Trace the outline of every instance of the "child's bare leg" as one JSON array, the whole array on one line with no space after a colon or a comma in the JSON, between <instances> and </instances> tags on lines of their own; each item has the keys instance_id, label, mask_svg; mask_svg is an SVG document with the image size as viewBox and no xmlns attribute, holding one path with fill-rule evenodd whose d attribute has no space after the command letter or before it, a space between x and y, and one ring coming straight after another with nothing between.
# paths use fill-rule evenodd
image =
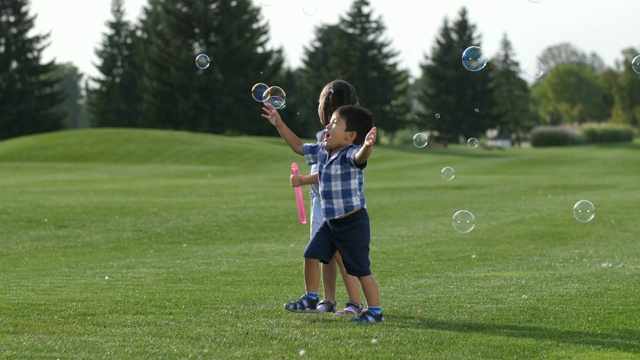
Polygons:
<instances>
[{"instance_id":1,"label":"child's bare leg","mask_svg":"<svg viewBox=\"0 0 640 360\"><path fill-rule=\"evenodd\" d=\"M323 286L324 298L335 302L336 294L336 288L337 268L336 259L335 257L327 264L322 264L322 278Z\"/></svg>"},{"instance_id":2,"label":"child's bare leg","mask_svg":"<svg viewBox=\"0 0 640 360\"><path fill-rule=\"evenodd\" d=\"M359 281L357 277L347 274L341 255L337 251L334 258L334 259L340 269L342 278L349 297L349 301L355 304L361 304L359 285Z\"/></svg>"},{"instance_id":3,"label":"child's bare leg","mask_svg":"<svg viewBox=\"0 0 640 360\"><path fill-rule=\"evenodd\" d=\"M320 270L319 261L316 259L304 258L304 275L306 291L314 293L318 293L320 279Z\"/></svg>"},{"instance_id":4,"label":"child's bare leg","mask_svg":"<svg viewBox=\"0 0 640 360\"><path fill-rule=\"evenodd\" d=\"M375 280L373 275L363 276L358 278L362 287L367 303L367 307L380 307L381 302L380 300L379 291Z\"/></svg>"}]
</instances>

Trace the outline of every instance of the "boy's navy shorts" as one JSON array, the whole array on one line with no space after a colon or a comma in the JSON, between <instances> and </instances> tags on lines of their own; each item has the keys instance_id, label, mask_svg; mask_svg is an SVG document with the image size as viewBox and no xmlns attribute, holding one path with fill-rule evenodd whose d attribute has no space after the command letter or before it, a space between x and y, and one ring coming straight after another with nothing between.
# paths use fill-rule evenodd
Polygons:
<instances>
[{"instance_id":1,"label":"boy's navy shorts","mask_svg":"<svg viewBox=\"0 0 640 360\"><path fill-rule=\"evenodd\" d=\"M325 221L314 235L308 244L304 252L304 258L317 259L326 264L330 262L337 250L342 257L346 271L350 275L359 277L371 275L369 254L370 248L370 228L369 217L366 209L362 209L352 214L342 218Z\"/></svg>"}]
</instances>

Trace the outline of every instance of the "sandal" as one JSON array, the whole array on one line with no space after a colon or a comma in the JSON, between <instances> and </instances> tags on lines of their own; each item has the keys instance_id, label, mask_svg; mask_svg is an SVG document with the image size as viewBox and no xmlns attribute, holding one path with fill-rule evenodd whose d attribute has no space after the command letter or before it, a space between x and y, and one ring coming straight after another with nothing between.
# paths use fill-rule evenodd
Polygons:
<instances>
[{"instance_id":1,"label":"sandal","mask_svg":"<svg viewBox=\"0 0 640 360\"><path fill-rule=\"evenodd\" d=\"M309 297L305 294L297 300L292 302L286 303L284 305L285 309L292 312L319 312L317 308L318 303L319 299L313 299Z\"/></svg>"},{"instance_id":2,"label":"sandal","mask_svg":"<svg viewBox=\"0 0 640 360\"><path fill-rule=\"evenodd\" d=\"M333 301L326 299L319 302L316 307L317 311L322 312L331 312L335 313L336 311L336 303Z\"/></svg>"},{"instance_id":3,"label":"sandal","mask_svg":"<svg viewBox=\"0 0 640 360\"><path fill-rule=\"evenodd\" d=\"M345 308L341 310L336 312L335 315L360 315L364 309L364 308L363 304L357 304L353 302L350 301L345 304Z\"/></svg>"},{"instance_id":4,"label":"sandal","mask_svg":"<svg viewBox=\"0 0 640 360\"><path fill-rule=\"evenodd\" d=\"M350 321L354 322L363 323L368 323L383 322L384 318L382 313L378 314L376 314L372 312L367 309L358 316L350 319Z\"/></svg>"}]
</instances>

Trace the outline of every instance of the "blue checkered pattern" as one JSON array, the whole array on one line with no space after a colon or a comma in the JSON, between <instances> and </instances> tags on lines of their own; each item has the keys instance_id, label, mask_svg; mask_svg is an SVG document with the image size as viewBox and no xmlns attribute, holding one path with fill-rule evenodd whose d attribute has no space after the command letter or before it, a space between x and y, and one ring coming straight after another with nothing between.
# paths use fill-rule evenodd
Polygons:
<instances>
[{"instance_id":1,"label":"blue checkered pattern","mask_svg":"<svg viewBox=\"0 0 640 360\"><path fill-rule=\"evenodd\" d=\"M364 193L364 174L363 170L366 166L366 162L360 165L355 165L355 156L360 147L356 145L350 145L340 151L329 159L329 153L324 147L322 143L318 144L304 144L303 149L305 159L309 165L317 164L319 183L319 189L322 206L324 221L338 218L349 212L359 208L366 208Z\"/></svg>"}]
</instances>

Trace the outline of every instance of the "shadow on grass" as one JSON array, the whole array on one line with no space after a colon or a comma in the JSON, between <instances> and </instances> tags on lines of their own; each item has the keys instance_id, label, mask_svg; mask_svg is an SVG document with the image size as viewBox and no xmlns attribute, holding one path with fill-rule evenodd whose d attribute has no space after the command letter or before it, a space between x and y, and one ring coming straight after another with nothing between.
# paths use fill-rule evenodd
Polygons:
<instances>
[{"instance_id":1,"label":"shadow on grass","mask_svg":"<svg viewBox=\"0 0 640 360\"><path fill-rule=\"evenodd\" d=\"M554 341L560 343L591 346L618 350L633 353L640 353L640 334L637 330L627 329L622 329L613 332L581 331L562 330L553 328L536 326L473 322L467 321L456 321L426 318L414 323L416 318L402 317L400 327L418 328L463 333L477 333L516 338L522 338L545 341Z\"/></svg>"}]
</instances>

